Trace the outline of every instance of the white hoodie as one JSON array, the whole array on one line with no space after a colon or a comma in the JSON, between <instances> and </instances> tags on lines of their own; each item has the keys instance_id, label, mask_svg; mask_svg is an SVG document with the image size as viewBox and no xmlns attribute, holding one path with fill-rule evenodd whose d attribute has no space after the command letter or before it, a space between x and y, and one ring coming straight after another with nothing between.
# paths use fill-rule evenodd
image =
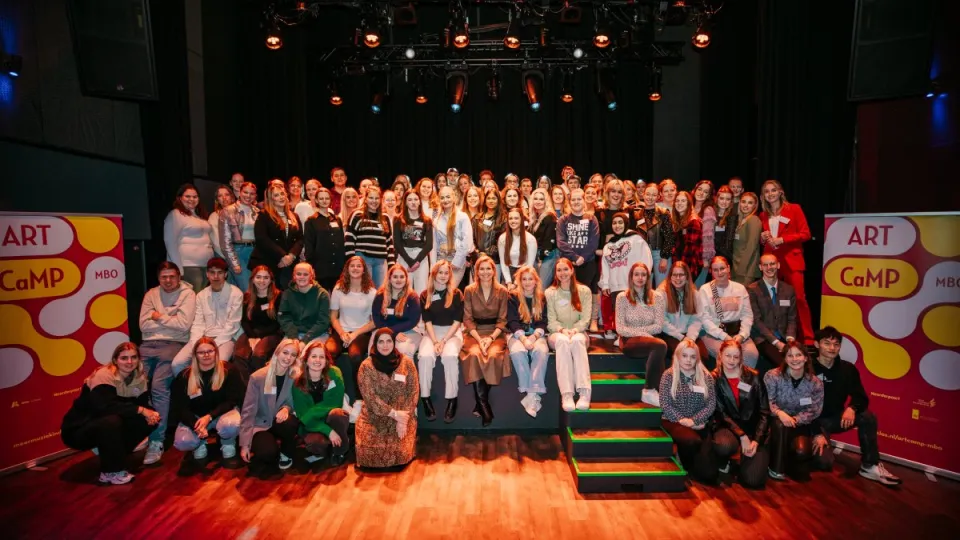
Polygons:
<instances>
[{"instance_id":1,"label":"white hoodie","mask_svg":"<svg viewBox=\"0 0 960 540\"><path fill-rule=\"evenodd\" d=\"M630 230L625 233L619 240L609 242L604 246L601 261L602 267L599 285L601 290L607 289L613 292L628 290L629 285L629 271L635 263L642 262L647 265L648 270L652 268L652 254L648 244L642 235Z\"/></svg>"},{"instance_id":2,"label":"white hoodie","mask_svg":"<svg viewBox=\"0 0 960 540\"><path fill-rule=\"evenodd\" d=\"M143 341L161 340L185 343L189 341L191 328L194 321L196 309L196 296L190 284L181 281L179 288L170 293L166 293L159 287L152 288L144 296L140 312L139 323ZM152 317L153 312L158 312L162 315L156 321Z\"/></svg>"}]
</instances>

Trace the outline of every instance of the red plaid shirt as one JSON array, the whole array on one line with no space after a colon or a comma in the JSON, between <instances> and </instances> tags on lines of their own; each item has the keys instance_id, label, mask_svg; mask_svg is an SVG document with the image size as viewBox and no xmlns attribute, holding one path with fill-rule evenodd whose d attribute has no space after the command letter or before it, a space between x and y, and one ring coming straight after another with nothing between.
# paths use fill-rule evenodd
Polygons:
<instances>
[{"instance_id":1,"label":"red plaid shirt","mask_svg":"<svg viewBox=\"0 0 960 540\"><path fill-rule=\"evenodd\" d=\"M694 217L685 228L676 232L676 240L673 253L673 261L681 260L687 264L690 270L692 279L696 279L703 267L702 254L702 223L699 218Z\"/></svg>"}]
</instances>

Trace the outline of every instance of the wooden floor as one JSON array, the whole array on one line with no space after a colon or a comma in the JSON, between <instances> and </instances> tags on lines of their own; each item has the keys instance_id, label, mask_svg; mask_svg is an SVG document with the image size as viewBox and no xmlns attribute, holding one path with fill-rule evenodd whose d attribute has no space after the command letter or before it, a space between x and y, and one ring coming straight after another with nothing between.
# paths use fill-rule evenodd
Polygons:
<instances>
[{"instance_id":1,"label":"wooden floor","mask_svg":"<svg viewBox=\"0 0 960 540\"><path fill-rule=\"evenodd\" d=\"M0 478L0 520L4 538L277 538L398 539L460 538L465 540L531 538L586 540L642 538L836 538L960 538L960 484L944 480L930 482L922 473L896 466L889 467L906 481L900 489L891 489L861 478L855 473L860 459L854 454L841 454L833 472L815 474L811 482L770 483L765 491L752 492L728 483L716 488L693 484L687 493L667 495L577 495L558 436L479 436L427 435L421 438L418 459L400 474L363 474L349 466L307 474L290 473L275 481L248 477L246 471L213 467L212 473L178 477L182 454L169 450L158 467L138 471L137 481L125 486L100 487L94 483L98 461L88 451L49 464L47 471L27 471Z\"/></svg>"}]
</instances>

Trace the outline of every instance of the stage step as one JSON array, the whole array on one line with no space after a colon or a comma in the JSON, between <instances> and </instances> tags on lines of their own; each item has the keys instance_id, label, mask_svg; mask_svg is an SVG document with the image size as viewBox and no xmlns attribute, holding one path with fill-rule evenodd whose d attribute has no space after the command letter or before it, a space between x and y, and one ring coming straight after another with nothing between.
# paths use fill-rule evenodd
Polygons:
<instances>
[{"instance_id":1,"label":"stage step","mask_svg":"<svg viewBox=\"0 0 960 540\"><path fill-rule=\"evenodd\" d=\"M599 373L595 371L591 373L592 388L591 399L594 402L602 402L640 399L645 380L641 375L633 373Z\"/></svg>"},{"instance_id":2,"label":"stage step","mask_svg":"<svg viewBox=\"0 0 960 540\"><path fill-rule=\"evenodd\" d=\"M669 435L660 428L623 429L607 428L582 428L574 429L567 427L566 432L567 452L576 458L597 457L670 457L673 452L673 442Z\"/></svg>"},{"instance_id":3,"label":"stage step","mask_svg":"<svg viewBox=\"0 0 960 540\"><path fill-rule=\"evenodd\" d=\"M576 429L614 428L627 429L656 428L660 426L662 413L660 409L639 401L608 401L604 402L592 402L590 410L584 411L577 410L567 413L563 413L564 426Z\"/></svg>"},{"instance_id":4,"label":"stage step","mask_svg":"<svg viewBox=\"0 0 960 540\"><path fill-rule=\"evenodd\" d=\"M674 457L649 458L631 458L573 457L571 463L579 493L664 492L679 492L685 490L686 472Z\"/></svg>"}]
</instances>

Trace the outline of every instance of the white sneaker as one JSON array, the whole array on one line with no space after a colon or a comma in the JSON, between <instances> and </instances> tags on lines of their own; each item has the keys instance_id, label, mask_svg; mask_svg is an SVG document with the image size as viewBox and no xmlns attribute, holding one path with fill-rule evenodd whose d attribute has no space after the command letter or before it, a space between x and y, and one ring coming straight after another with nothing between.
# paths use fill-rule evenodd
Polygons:
<instances>
[{"instance_id":1,"label":"white sneaker","mask_svg":"<svg viewBox=\"0 0 960 540\"><path fill-rule=\"evenodd\" d=\"M164 446L162 441L150 441L143 462L144 465L151 465L160 461L164 451Z\"/></svg>"},{"instance_id":2,"label":"white sneaker","mask_svg":"<svg viewBox=\"0 0 960 540\"><path fill-rule=\"evenodd\" d=\"M611 330L606 330L604 333L604 338L608 340L613 340L617 338L617 334Z\"/></svg>"},{"instance_id":3,"label":"white sneaker","mask_svg":"<svg viewBox=\"0 0 960 540\"><path fill-rule=\"evenodd\" d=\"M576 409L582 411L589 410L591 402L590 398L591 394L591 389L580 389L579 392L580 396L576 404Z\"/></svg>"},{"instance_id":4,"label":"white sneaker","mask_svg":"<svg viewBox=\"0 0 960 540\"><path fill-rule=\"evenodd\" d=\"M349 413L349 419L350 423L355 423L359 417L361 413L363 405L363 400L356 400L353 404L350 412Z\"/></svg>"},{"instance_id":5,"label":"white sneaker","mask_svg":"<svg viewBox=\"0 0 960 540\"><path fill-rule=\"evenodd\" d=\"M122 485L131 482L136 477L125 470L112 473L101 473L99 476L99 482L105 484Z\"/></svg>"},{"instance_id":6,"label":"white sneaker","mask_svg":"<svg viewBox=\"0 0 960 540\"><path fill-rule=\"evenodd\" d=\"M95 448L91 448L91 451L94 455L99 456L99 451L97 447L93 447Z\"/></svg>"},{"instance_id":7,"label":"white sneaker","mask_svg":"<svg viewBox=\"0 0 960 540\"><path fill-rule=\"evenodd\" d=\"M573 411L576 407L573 398L573 393L562 393L562 409L567 412Z\"/></svg>"},{"instance_id":8,"label":"white sneaker","mask_svg":"<svg viewBox=\"0 0 960 540\"><path fill-rule=\"evenodd\" d=\"M660 408L660 401L659 394L658 390L650 388L652 389L642 389L641 402Z\"/></svg>"},{"instance_id":9,"label":"white sneaker","mask_svg":"<svg viewBox=\"0 0 960 540\"><path fill-rule=\"evenodd\" d=\"M221 455L223 459L230 459L235 457L237 453L236 448L235 439L228 441L221 441Z\"/></svg>"},{"instance_id":10,"label":"white sneaker","mask_svg":"<svg viewBox=\"0 0 960 540\"><path fill-rule=\"evenodd\" d=\"M614 341L613 343L615 347L620 348L621 342L619 335Z\"/></svg>"},{"instance_id":11,"label":"white sneaker","mask_svg":"<svg viewBox=\"0 0 960 540\"><path fill-rule=\"evenodd\" d=\"M290 468L293 464L293 460L289 457L282 453L280 453L279 456L278 467L282 470L286 470Z\"/></svg>"},{"instance_id":12,"label":"white sneaker","mask_svg":"<svg viewBox=\"0 0 960 540\"><path fill-rule=\"evenodd\" d=\"M528 393L524 399L521 402L527 414L535 418L539 409L538 404L536 398L536 394L532 393Z\"/></svg>"},{"instance_id":13,"label":"white sneaker","mask_svg":"<svg viewBox=\"0 0 960 540\"><path fill-rule=\"evenodd\" d=\"M207 449L206 442L202 441L200 445L192 452L194 460L203 460L207 458Z\"/></svg>"},{"instance_id":14,"label":"white sneaker","mask_svg":"<svg viewBox=\"0 0 960 540\"><path fill-rule=\"evenodd\" d=\"M730 463L731 462L727 461L724 466L720 467L718 469L720 473L724 474L728 474L730 471Z\"/></svg>"},{"instance_id":15,"label":"white sneaker","mask_svg":"<svg viewBox=\"0 0 960 540\"><path fill-rule=\"evenodd\" d=\"M775 480L782 481L786 480L787 476L785 474L776 472L773 470L768 468L768 473L769 477Z\"/></svg>"},{"instance_id":16,"label":"white sneaker","mask_svg":"<svg viewBox=\"0 0 960 540\"><path fill-rule=\"evenodd\" d=\"M137 445L133 451L133 452L137 452L142 451L148 447L149 441L150 443L149 438L145 438Z\"/></svg>"},{"instance_id":17,"label":"white sneaker","mask_svg":"<svg viewBox=\"0 0 960 540\"><path fill-rule=\"evenodd\" d=\"M861 466L859 474L865 478L879 482L885 485L900 485L902 480L888 471L882 463L868 467Z\"/></svg>"}]
</instances>

